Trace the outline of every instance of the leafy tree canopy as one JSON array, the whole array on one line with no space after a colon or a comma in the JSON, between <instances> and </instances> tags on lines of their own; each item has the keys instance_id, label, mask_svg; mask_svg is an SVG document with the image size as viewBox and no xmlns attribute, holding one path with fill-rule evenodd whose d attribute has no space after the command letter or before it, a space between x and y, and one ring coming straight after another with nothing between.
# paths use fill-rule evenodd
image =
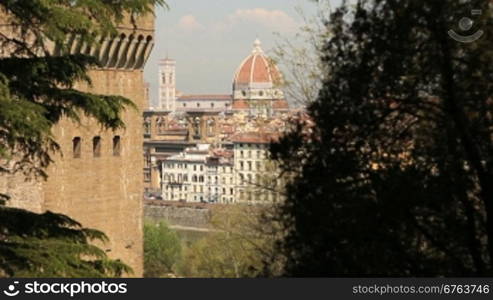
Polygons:
<instances>
[{"instance_id":1,"label":"leafy tree canopy","mask_svg":"<svg viewBox=\"0 0 493 300\"><path fill-rule=\"evenodd\" d=\"M105 252L91 243L95 241L106 242L108 238L100 231L84 228L77 222L66 216L49 212L42 214L36 214L19 209L0 207L0 267L0 277L6 276L27 277L95 277L120 276L124 273L131 273L131 269L121 261L108 259Z\"/></svg>"},{"instance_id":2,"label":"leafy tree canopy","mask_svg":"<svg viewBox=\"0 0 493 300\"><path fill-rule=\"evenodd\" d=\"M285 274L297 276L491 276L493 272L493 147L492 139L493 47L490 1L358 0L354 6L346 3L334 10L326 24L332 36L326 41L321 59L325 67L324 82L318 97L308 108L309 117L316 125L309 130L301 125L272 147L272 153L291 180L287 187L288 196L281 208L280 220L286 232L279 249L288 257ZM469 43L460 43L448 36L449 29L466 36L483 29L484 35L479 40ZM463 17L471 18L475 25L468 31L461 30L457 23ZM481 10L481 15L471 15L472 9Z\"/></svg>"},{"instance_id":3,"label":"leafy tree canopy","mask_svg":"<svg viewBox=\"0 0 493 300\"><path fill-rule=\"evenodd\" d=\"M271 213L271 207L263 206L229 205L214 207L211 211L211 231L206 233L204 237L193 243L185 249L181 263L178 268L179 274L185 277L241 278L248 277L273 276L279 276L279 271L283 263L283 259L276 255L274 245L278 232L274 223L266 221L264 216Z\"/></svg>"},{"instance_id":4,"label":"leafy tree canopy","mask_svg":"<svg viewBox=\"0 0 493 300\"><path fill-rule=\"evenodd\" d=\"M182 251L181 242L176 232L172 231L165 222L154 223L146 222L144 228L144 277L161 277L174 272L174 268L181 258Z\"/></svg>"}]
</instances>

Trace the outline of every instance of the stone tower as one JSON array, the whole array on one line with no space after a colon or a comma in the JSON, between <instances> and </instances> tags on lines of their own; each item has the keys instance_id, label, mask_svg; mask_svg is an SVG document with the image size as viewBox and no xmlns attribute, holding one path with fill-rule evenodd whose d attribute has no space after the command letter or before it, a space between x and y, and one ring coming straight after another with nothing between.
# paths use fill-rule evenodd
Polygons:
<instances>
[{"instance_id":1,"label":"stone tower","mask_svg":"<svg viewBox=\"0 0 493 300\"><path fill-rule=\"evenodd\" d=\"M169 59L167 58L160 61L159 68L159 98L158 109L163 110L171 111L175 111L176 95L176 89L175 80L176 76L175 74L176 64L175 60Z\"/></svg>"},{"instance_id":2,"label":"stone tower","mask_svg":"<svg viewBox=\"0 0 493 300\"><path fill-rule=\"evenodd\" d=\"M74 35L68 40L71 54L81 53L90 54L98 58L101 66L88 72L93 84L77 84L76 89L100 94L121 95L133 101L139 110L128 109L124 112L123 119L127 128L116 131L103 130L92 118L82 118L80 125L64 119L53 129L53 135L61 147L62 155L53 155L54 162L47 170L48 177L46 181L25 182L20 174L0 177L0 188L12 197L9 205L27 209L37 212L51 211L68 215L87 227L103 231L110 239L109 243L100 246L113 258L118 258L132 267L134 271L133 276L143 276L143 162L142 151L143 139L142 112L146 106L146 89L143 78L143 68L153 46L154 24L154 15L137 18L136 27L129 21L118 25L119 35L104 39L98 47L87 45ZM53 49L55 56L57 50Z\"/></svg>"}]
</instances>

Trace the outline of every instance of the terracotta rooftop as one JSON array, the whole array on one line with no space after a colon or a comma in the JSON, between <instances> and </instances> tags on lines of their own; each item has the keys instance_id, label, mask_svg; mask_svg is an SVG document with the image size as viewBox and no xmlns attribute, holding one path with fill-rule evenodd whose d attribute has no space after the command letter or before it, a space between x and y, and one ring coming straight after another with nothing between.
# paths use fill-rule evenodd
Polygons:
<instances>
[{"instance_id":1,"label":"terracotta rooftop","mask_svg":"<svg viewBox=\"0 0 493 300\"><path fill-rule=\"evenodd\" d=\"M181 96L176 100L179 101L202 101L200 100L209 101L213 100L216 101L232 101L232 95L214 95L200 94L198 95L185 95Z\"/></svg>"},{"instance_id":2,"label":"terracotta rooftop","mask_svg":"<svg viewBox=\"0 0 493 300\"><path fill-rule=\"evenodd\" d=\"M272 102L272 108L275 109L289 109L289 106L287 101L283 99L279 100L276 100Z\"/></svg>"},{"instance_id":3,"label":"terracotta rooftop","mask_svg":"<svg viewBox=\"0 0 493 300\"><path fill-rule=\"evenodd\" d=\"M277 141L279 137L278 135L273 133L259 132L248 132L246 133L239 133L234 135L230 138L232 142L237 143L243 143L264 144L269 144L269 143Z\"/></svg>"},{"instance_id":4,"label":"terracotta rooftop","mask_svg":"<svg viewBox=\"0 0 493 300\"><path fill-rule=\"evenodd\" d=\"M213 152L213 155L217 157L232 158L234 154L233 151L229 150L221 149L215 149L211 152Z\"/></svg>"},{"instance_id":5,"label":"terracotta rooftop","mask_svg":"<svg viewBox=\"0 0 493 300\"><path fill-rule=\"evenodd\" d=\"M234 100L233 103L232 108L235 109L249 109L249 103L245 100Z\"/></svg>"},{"instance_id":6,"label":"terracotta rooftop","mask_svg":"<svg viewBox=\"0 0 493 300\"><path fill-rule=\"evenodd\" d=\"M234 133L234 127L231 125L222 125L221 128L221 133L228 134Z\"/></svg>"}]
</instances>

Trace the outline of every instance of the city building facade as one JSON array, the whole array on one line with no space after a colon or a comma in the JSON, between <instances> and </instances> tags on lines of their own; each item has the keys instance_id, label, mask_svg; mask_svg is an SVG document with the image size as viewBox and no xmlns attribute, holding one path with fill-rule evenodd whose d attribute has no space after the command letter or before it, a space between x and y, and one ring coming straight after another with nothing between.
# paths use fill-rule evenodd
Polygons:
<instances>
[{"instance_id":1,"label":"city building facade","mask_svg":"<svg viewBox=\"0 0 493 300\"><path fill-rule=\"evenodd\" d=\"M200 144L195 147L186 149L181 153L170 157L161 163L162 185L162 196L163 200L171 201L194 202L221 203L230 203L234 202L234 177L232 155L231 151L212 151L210 144Z\"/></svg>"},{"instance_id":2,"label":"city building facade","mask_svg":"<svg viewBox=\"0 0 493 300\"><path fill-rule=\"evenodd\" d=\"M256 204L276 201L278 197L277 189L278 171L274 164L269 158L269 144L277 139L277 135L260 132L248 132L234 135L231 139L234 144L234 167L236 182L236 189L237 201L241 203L251 203Z\"/></svg>"},{"instance_id":3,"label":"city building facade","mask_svg":"<svg viewBox=\"0 0 493 300\"><path fill-rule=\"evenodd\" d=\"M275 201L277 196L272 183L277 182L276 169L270 161L268 155L269 143L289 127L288 117L291 112L282 90L282 76L276 65L262 50L260 42L257 38L252 51L240 64L233 76L232 93L228 95L181 95L169 100L168 95L177 95L175 87L175 62L167 58L160 62L160 106L146 111L144 115L144 156L145 164L144 173L146 197L168 201L218 203L262 203L268 201Z\"/></svg>"}]
</instances>

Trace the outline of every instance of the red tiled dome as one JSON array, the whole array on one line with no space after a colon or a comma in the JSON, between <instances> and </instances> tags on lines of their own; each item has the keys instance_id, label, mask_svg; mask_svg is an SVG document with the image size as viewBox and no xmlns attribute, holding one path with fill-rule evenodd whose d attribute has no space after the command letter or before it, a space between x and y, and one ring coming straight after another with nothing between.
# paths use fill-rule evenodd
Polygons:
<instances>
[{"instance_id":1,"label":"red tiled dome","mask_svg":"<svg viewBox=\"0 0 493 300\"><path fill-rule=\"evenodd\" d=\"M268 83L275 84L280 80L281 76L279 71L276 67L263 52L260 46L260 41L257 39L254 44L254 49L251 55L248 56L241 64L237 70L235 74L234 81L234 86L241 85L247 85L253 83Z\"/></svg>"}]
</instances>

